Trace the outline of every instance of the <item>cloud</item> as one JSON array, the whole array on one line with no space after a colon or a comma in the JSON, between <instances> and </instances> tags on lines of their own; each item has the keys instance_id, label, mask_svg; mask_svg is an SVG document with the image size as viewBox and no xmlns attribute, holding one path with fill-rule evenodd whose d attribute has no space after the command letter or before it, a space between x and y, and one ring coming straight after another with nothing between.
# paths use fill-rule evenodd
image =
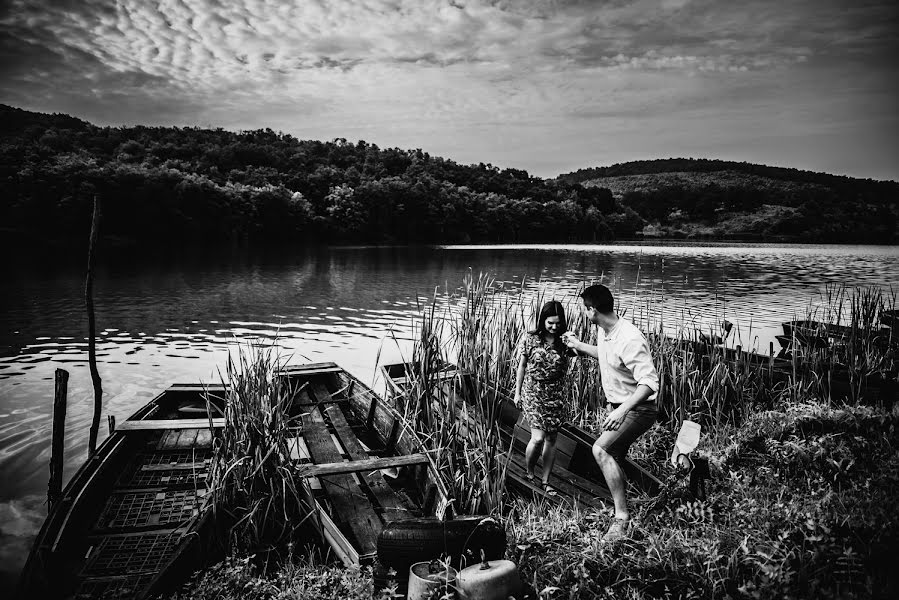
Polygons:
<instances>
[{"instance_id":1,"label":"cloud","mask_svg":"<svg viewBox=\"0 0 899 600\"><path fill-rule=\"evenodd\" d=\"M222 125L229 127L282 127L301 136L350 137L356 132L383 146L390 139L439 152L459 130L560 125L570 118L580 122L664 111L714 106L714 99L736 99L735 90L756 95L804 72L815 72L820 82L836 75L846 79L844 88L858 83L858 73L896 74L890 59L899 10L891 2L808 0L775 4L754 0L736 4L710 0L617 0L611 2L535 0L308 0L289 2L278 0L136 0L63 2L13 0L0 18L0 58L4 61L0 100L38 109L76 110L78 115L103 123L142 122Z\"/></svg>"}]
</instances>

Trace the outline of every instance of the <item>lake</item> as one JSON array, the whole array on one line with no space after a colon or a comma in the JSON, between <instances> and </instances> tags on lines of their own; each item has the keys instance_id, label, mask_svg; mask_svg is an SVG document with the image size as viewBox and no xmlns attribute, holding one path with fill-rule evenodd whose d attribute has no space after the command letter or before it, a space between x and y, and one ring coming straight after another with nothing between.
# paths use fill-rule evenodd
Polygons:
<instances>
[{"instance_id":1,"label":"lake","mask_svg":"<svg viewBox=\"0 0 899 600\"><path fill-rule=\"evenodd\" d=\"M651 315L669 328L681 322L704 330L725 318L736 324L741 345L767 351L782 321L802 315L822 297L826 284L877 285L899 291L899 248L882 246L669 244L665 245L539 246L346 247L228 256L191 255L175 260L100 256L95 281L99 371L103 380L104 414L100 436L106 435L106 414L112 414L120 422L173 382L215 382L237 340L274 339L295 362L336 361L364 381L372 381L378 354L387 362L408 354L415 308L432 297L436 288L458 290L467 271L491 273L504 288L515 294L526 277L530 290L568 298L585 282L605 282L630 315ZM87 320L83 303L84 267L12 265L0 314L0 574L3 585L15 580L44 517L50 447L54 370L61 367L69 371L65 475L68 480L85 458L93 395L87 364Z\"/></svg>"}]
</instances>

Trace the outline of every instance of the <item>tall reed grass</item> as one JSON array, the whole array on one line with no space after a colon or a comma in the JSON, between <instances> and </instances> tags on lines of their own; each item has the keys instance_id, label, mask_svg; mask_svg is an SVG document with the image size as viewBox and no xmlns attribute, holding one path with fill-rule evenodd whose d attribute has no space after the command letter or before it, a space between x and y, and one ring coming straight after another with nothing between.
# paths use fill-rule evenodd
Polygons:
<instances>
[{"instance_id":1,"label":"tall reed grass","mask_svg":"<svg viewBox=\"0 0 899 600\"><path fill-rule=\"evenodd\" d=\"M650 298L641 305L635 295L630 307L632 319L647 335L662 385L658 397L662 422L674 431L685 418L715 429L737 424L755 409L773 407L777 402L812 397L856 403L866 397L871 380L897 380L897 347L888 330L877 327L881 313L895 307L895 297L877 288L852 289L833 286L826 288L821 315L846 334L824 348L799 348L789 364L773 355L773 346L766 355L742 350L736 335L728 337L730 330L702 332L684 319L669 330L661 317L653 316ZM436 429L424 398L435 401L431 377L437 364L453 363L470 376L458 390L466 404L484 412L472 416L481 423L494 424L499 391L511 393L515 375L514 348L525 331L533 329L541 305L550 298L545 285L531 291L524 282L515 292L499 288L488 274L467 274L458 297L436 297L424 313L412 355L420 376L413 387L423 431L441 431L447 440L451 439L449 422ZM575 361L568 375L571 423L594 430L601 420L600 409L605 403L594 360L582 357ZM597 329L588 321L575 292L560 299L565 306L570 330L589 343L596 343ZM481 452L492 449L489 432L474 428ZM448 405L441 407L443 416L453 415Z\"/></svg>"},{"instance_id":2,"label":"tall reed grass","mask_svg":"<svg viewBox=\"0 0 899 600\"><path fill-rule=\"evenodd\" d=\"M274 343L250 342L238 345L236 358L229 355L225 375L219 374L225 386L225 428L216 437L209 482L212 493L212 505L217 522L227 524L229 533L228 545L240 553L253 553L277 548L292 540L292 536L306 523L312 513L311 493L305 481L291 466L291 443L298 425L289 413L291 399L295 392L279 374L282 363Z\"/></svg>"}]
</instances>

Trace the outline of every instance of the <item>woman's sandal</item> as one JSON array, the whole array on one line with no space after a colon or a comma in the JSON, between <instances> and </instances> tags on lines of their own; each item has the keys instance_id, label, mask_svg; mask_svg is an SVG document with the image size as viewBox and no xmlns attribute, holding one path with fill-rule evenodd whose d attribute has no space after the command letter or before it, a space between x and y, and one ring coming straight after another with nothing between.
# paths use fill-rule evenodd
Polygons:
<instances>
[{"instance_id":1,"label":"woman's sandal","mask_svg":"<svg viewBox=\"0 0 899 600\"><path fill-rule=\"evenodd\" d=\"M554 497L558 496L557 491L547 482L542 482L542 489L545 494L550 497Z\"/></svg>"},{"instance_id":2,"label":"woman's sandal","mask_svg":"<svg viewBox=\"0 0 899 600\"><path fill-rule=\"evenodd\" d=\"M535 475L533 474L527 474L526 472L525 480L529 482L533 482L535 478Z\"/></svg>"}]
</instances>

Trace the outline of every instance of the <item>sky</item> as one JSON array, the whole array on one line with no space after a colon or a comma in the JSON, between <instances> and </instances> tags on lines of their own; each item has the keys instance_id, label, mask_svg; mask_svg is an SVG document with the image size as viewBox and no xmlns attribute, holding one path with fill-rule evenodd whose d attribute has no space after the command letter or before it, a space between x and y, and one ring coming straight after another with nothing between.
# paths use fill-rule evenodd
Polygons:
<instances>
[{"instance_id":1,"label":"sky","mask_svg":"<svg viewBox=\"0 0 899 600\"><path fill-rule=\"evenodd\" d=\"M716 158L899 181L899 2L858 0L617 0L609 1L463 0L4 0L0 6L0 102L29 110L70 114L100 125L165 125L217 127L234 130L269 128L304 139L366 141L382 147L416 148L466 164L481 162L521 169L542 177L633 160L675 157Z\"/></svg>"}]
</instances>

